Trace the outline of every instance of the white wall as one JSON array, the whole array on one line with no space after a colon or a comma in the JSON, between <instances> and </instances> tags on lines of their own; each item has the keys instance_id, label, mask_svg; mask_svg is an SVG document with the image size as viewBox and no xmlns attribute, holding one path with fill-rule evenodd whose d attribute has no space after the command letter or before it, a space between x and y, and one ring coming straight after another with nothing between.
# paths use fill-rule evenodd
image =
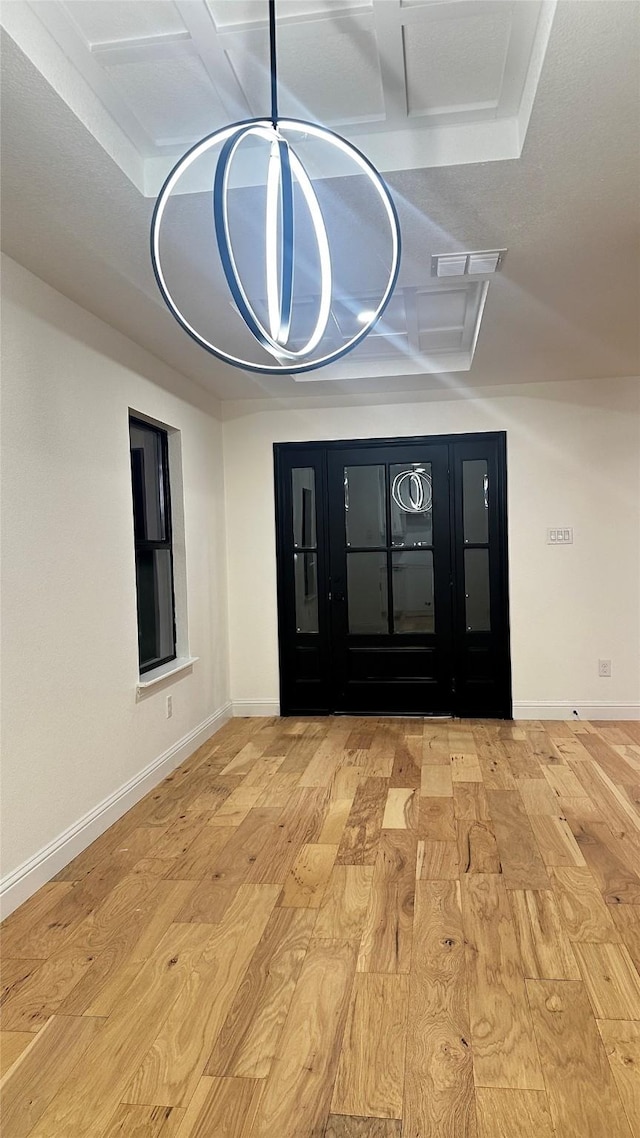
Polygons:
<instances>
[{"instance_id":1,"label":"white wall","mask_svg":"<svg viewBox=\"0 0 640 1138\"><path fill-rule=\"evenodd\" d=\"M515 713L535 717L568 713L576 705L583 715L637 716L640 709L640 439L637 380L546 384L426 402L275 410L227 404L223 442L217 407L206 393L5 257L3 261L2 793L4 810L2 868L5 912L25 898L215 729L228 708L229 641L232 696L236 713L277 710L278 685L272 442L506 429L508 437L512 643ZM199 660L192 670L136 702L137 644L133 535L128 444L129 407L181 431L190 649ZM546 546L547 526L574 526L575 544L562 549ZM597 677L598 657L613 659L612 679ZM165 719L166 693L173 695L173 718Z\"/></svg>"},{"instance_id":2,"label":"white wall","mask_svg":"<svg viewBox=\"0 0 640 1138\"><path fill-rule=\"evenodd\" d=\"M3 258L3 436L2 697L3 883L9 886L8 909L45 880L214 730L228 703L228 650L221 425L206 409L216 410L205 393L7 258ZM190 651L200 659L190 671L137 702L137 627L128 420L130 407L181 431ZM97 819L95 811L164 755L166 761ZM167 692L173 695L173 718L165 719ZM202 409L176 396L180 390Z\"/></svg>"},{"instance_id":3,"label":"white wall","mask_svg":"<svg viewBox=\"0 0 640 1138\"><path fill-rule=\"evenodd\" d=\"M507 430L510 581L514 714L527 718L569 716L575 706L582 716L637 717L640 713L640 385L637 379L535 384L519 389L485 391L483 398L455 398L411 404L249 411L238 403L227 408L224 435L230 599L231 691L235 711L272 713L278 697L275 542L272 446L274 442L395 436L497 430ZM546 545L546 529L572 525L575 543L565 548ZM613 676L609 679L598 677L598 658L612 659Z\"/></svg>"}]
</instances>

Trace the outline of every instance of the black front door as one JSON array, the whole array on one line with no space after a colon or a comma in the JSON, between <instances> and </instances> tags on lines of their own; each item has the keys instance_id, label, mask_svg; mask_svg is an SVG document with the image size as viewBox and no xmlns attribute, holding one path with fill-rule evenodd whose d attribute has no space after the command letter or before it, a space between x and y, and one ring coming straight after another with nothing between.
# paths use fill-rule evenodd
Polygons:
<instances>
[{"instance_id":1,"label":"black front door","mask_svg":"<svg viewBox=\"0 0 640 1138\"><path fill-rule=\"evenodd\" d=\"M342 443L276 444L276 464L281 714L329 713L446 715L511 717L507 601L505 479L505 435L482 435Z\"/></svg>"},{"instance_id":2,"label":"black front door","mask_svg":"<svg viewBox=\"0 0 640 1138\"><path fill-rule=\"evenodd\" d=\"M451 568L447 446L425 443L416 445L345 448L328 452L328 480L331 616L331 649L334 671L334 711L402 713L410 708L425 714L446 714L451 708Z\"/></svg>"}]
</instances>

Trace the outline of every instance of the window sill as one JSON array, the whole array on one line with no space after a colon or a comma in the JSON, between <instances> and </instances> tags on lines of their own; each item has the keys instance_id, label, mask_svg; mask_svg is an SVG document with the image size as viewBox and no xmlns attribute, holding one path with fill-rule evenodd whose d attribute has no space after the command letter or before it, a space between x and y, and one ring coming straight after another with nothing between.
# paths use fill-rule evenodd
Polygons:
<instances>
[{"instance_id":1,"label":"window sill","mask_svg":"<svg viewBox=\"0 0 640 1138\"><path fill-rule=\"evenodd\" d=\"M200 659L196 657L179 657L146 673L139 680L136 686L136 690L138 699L163 682L190 669Z\"/></svg>"}]
</instances>

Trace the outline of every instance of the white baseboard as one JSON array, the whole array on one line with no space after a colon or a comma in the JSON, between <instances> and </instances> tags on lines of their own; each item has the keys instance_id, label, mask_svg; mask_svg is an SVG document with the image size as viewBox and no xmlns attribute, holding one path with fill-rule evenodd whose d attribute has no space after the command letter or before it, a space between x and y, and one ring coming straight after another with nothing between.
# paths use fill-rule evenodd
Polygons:
<instances>
[{"instance_id":1,"label":"white baseboard","mask_svg":"<svg viewBox=\"0 0 640 1138\"><path fill-rule=\"evenodd\" d=\"M268 700L258 701L242 699L232 701L232 715L235 717L268 717L279 716L280 712L279 700Z\"/></svg>"},{"instance_id":2,"label":"white baseboard","mask_svg":"<svg viewBox=\"0 0 640 1138\"><path fill-rule=\"evenodd\" d=\"M232 716L231 703L227 703L183 737L137 774L55 838L24 863L0 881L0 918L4 919L89 845L195 751Z\"/></svg>"},{"instance_id":3,"label":"white baseboard","mask_svg":"<svg viewBox=\"0 0 640 1138\"><path fill-rule=\"evenodd\" d=\"M629 704L612 702L598 703L576 701L572 702L541 701L523 702L513 701L513 719L518 720L569 720L577 718L581 720L640 720L640 703ZM579 712L576 718L575 711Z\"/></svg>"}]
</instances>

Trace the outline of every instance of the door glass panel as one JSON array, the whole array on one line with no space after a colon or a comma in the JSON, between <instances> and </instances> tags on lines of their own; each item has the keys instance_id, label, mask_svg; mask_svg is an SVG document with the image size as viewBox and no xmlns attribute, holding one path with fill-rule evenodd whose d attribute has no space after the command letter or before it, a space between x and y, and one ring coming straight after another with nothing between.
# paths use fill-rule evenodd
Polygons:
<instances>
[{"instance_id":1,"label":"door glass panel","mask_svg":"<svg viewBox=\"0 0 640 1138\"><path fill-rule=\"evenodd\" d=\"M487 463L485 459L464 461L462 465L463 497L463 516L464 538L465 543L488 543L488 480Z\"/></svg>"},{"instance_id":2,"label":"door glass panel","mask_svg":"<svg viewBox=\"0 0 640 1138\"><path fill-rule=\"evenodd\" d=\"M315 470L311 468L294 468L291 473L292 483L293 523L294 547L312 548L316 546L316 514L315 491Z\"/></svg>"},{"instance_id":3,"label":"door glass panel","mask_svg":"<svg viewBox=\"0 0 640 1138\"><path fill-rule=\"evenodd\" d=\"M367 634L389 633L388 623L387 561L385 553L354 553L347 554L348 616L350 633Z\"/></svg>"},{"instance_id":4,"label":"door glass panel","mask_svg":"<svg viewBox=\"0 0 640 1138\"><path fill-rule=\"evenodd\" d=\"M466 549L464 552L466 631L490 631L490 597L489 574L489 549Z\"/></svg>"},{"instance_id":5,"label":"door glass panel","mask_svg":"<svg viewBox=\"0 0 640 1138\"><path fill-rule=\"evenodd\" d=\"M433 554L431 550L392 553L392 576L394 623L394 633L434 633L434 623Z\"/></svg>"},{"instance_id":6,"label":"door glass panel","mask_svg":"<svg viewBox=\"0 0 640 1138\"><path fill-rule=\"evenodd\" d=\"M417 547L432 544L432 487L430 463L390 465L390 476L392 545L397 546Z\"/></svg>"},{"instance_id":7,"label":"door glass panel","mask_svg":"<svg viewBox=\"0 0 640 1138\"><path fill-rule=\"evenodd\" d=\"M385 469L384 465L370 466L350 466L344 468L344 496L346 539L347 546L364 547L378 547L386 544Z\"/></svg>"},{"instance_id":8,"label":"door glass panel","mask_svg":"<svg viewBox=\"0 0 640 1138\"><path fill-rule=\"evenodd\" d=\"M295 616L297 633L318 633L317 562L317 553L294 553Z\"/></svg>"}]
</instances>

